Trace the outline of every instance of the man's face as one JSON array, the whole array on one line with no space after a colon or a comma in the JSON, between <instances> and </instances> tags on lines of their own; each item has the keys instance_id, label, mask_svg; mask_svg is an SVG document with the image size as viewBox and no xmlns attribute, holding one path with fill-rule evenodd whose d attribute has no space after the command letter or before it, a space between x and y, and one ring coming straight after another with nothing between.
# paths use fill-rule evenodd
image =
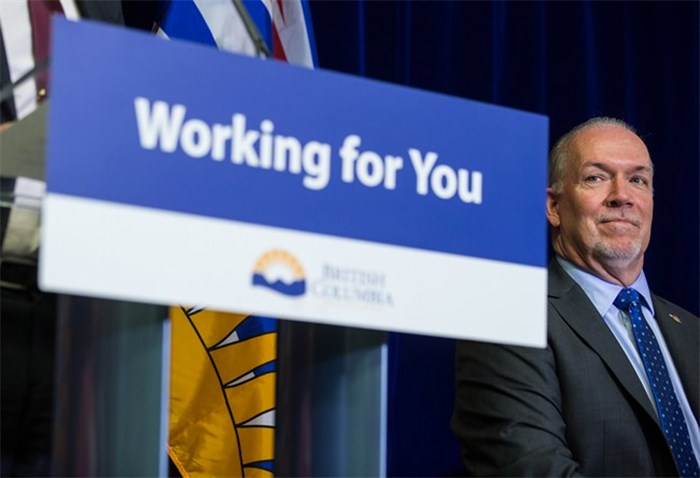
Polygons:
<instances>
[{"instance_id":1,"label":"man's face","mask_svg":"<svg viewBox=\"0 0 700 478\"><path fill-rule=\"evenodd\" d=\"M599 271L624 270L636 277L643 266L643 255L649 243L653 211L652 165L646 146L636 135L622 127L614 125L599 125L581 131L572 139L569 159L564 169L563 190L559 193L548 192L547 214L549 222L554 229L553 246L557 253L580 267L603 276Z\"/></svg>"}]
</instances>

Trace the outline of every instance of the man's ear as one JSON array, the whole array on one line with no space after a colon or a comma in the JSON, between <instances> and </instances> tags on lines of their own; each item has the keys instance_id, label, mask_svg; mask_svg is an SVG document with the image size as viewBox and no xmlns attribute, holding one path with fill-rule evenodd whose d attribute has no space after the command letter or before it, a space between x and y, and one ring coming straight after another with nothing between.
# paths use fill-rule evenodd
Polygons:
<instances>
[{"instance_id":1,"label":"man's ear","mask_svg":"<svg viewBox=\"0 0 700 478\"><path fill-rule=\"evenodd\" d=\"M546 212L546 216L548 221L552 227L559 227L560 223L560 218L558 209L559 205L559 194L553 192L552 188L547 188Z\"/></svg>"}]
</instances>

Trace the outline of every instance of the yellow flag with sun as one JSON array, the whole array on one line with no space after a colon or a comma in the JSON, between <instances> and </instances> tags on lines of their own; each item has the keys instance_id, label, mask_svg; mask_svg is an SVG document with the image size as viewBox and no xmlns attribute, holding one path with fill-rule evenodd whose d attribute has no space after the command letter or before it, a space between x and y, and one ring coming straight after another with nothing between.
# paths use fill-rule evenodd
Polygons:
<instances>
[{"instance_id":1,"label":"yellow flag with sun","mask_svg":"<svg viewBox=\"0 0 700 478\"><path fill-rule=\"evenodd\" d=\"M186 354L174 353L171 360L171 381L169 454L183 477L213 476L273 477L276 364L276 324L273 319L212 311L200 308L173 308L171 310L173 350L188 350Z\"/></svg>"}]
</instances>

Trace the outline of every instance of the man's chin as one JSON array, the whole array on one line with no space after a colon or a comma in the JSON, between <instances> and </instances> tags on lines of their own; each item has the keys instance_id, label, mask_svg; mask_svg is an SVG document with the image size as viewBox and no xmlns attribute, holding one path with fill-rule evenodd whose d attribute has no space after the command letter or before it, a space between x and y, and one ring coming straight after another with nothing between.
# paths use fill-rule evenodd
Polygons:
<instances>
[{"instance_id":1,"label":"man's chin","mask_svg":"<svg viewBox=\"0 0 700 478\"><path fill-rule=\"evenodd\" d=\"M623 266L627 263L631 263L640 257L641 249L641 245L636 241L632 242L627 241L620 243L615 243L601 242L594 245L593 250L594 255L600 260L606 262L613 262L618 266Z\"/></svg>"}]
</instances>

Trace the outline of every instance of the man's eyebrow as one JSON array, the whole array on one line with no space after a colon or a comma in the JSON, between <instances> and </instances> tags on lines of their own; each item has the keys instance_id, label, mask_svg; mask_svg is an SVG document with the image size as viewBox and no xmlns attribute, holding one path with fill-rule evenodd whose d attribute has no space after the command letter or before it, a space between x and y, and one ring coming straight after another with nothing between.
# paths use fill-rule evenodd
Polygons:
<instances>
[{"instance_id":1,"label":"man's eyebrow","mask_svg":"<svg viewBox=\"0 0 700 478\"><path fill-rule=\"evenodd\" d=\"M581 169L590 168L596 168L607 171L612 168L605 163L599 162L586 162L581 165ZM637 172L641 171L651 173L653 173L653 167L651 166L640 165L631 169L632 172Z\"/></svg>"},{"instance_id":2,"label":"man's eyebrow","mask_svg":"<svg viewBox=\"0 0 700 478\"><path fill-rule=\"evenodd\" d=\"M653 173L653 167L649 166L639 166L635 168L632 170L636 172L641 171L646 172Z\"/></svg>"}]
</instances>

